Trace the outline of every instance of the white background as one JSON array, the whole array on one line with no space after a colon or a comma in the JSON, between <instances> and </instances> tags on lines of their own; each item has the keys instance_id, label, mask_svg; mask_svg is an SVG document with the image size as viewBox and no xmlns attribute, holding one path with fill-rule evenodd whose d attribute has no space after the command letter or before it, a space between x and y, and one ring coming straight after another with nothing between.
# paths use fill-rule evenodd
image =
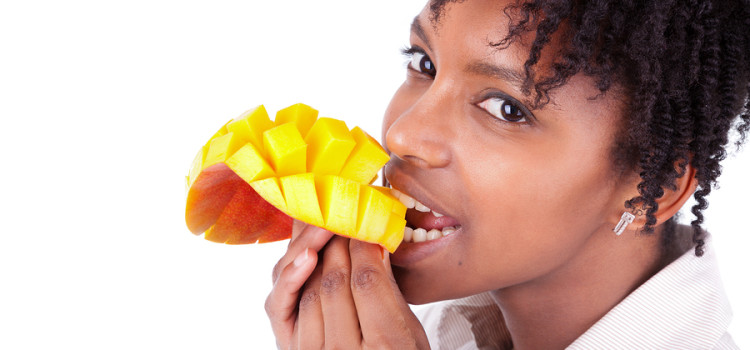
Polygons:
<instances>
[{"instance_id":1,"label":"white background","mask_svg":"<svg viewBox=\"0 0 750 350\"><path fill-rule=\"evenodd\" d=\"M309 103L325 115L346 120L350 126L358 125L379 136L382 112L405 74L399 49L407 43L409 22L422 6L421 1L254 1L77 1L4 1L0 6L0 144L2 151L0 185L0 349L273 349L274 341L262 307L270 286L270 270L287 244L232 246L210 243L189 233L184 224L184 176L196 151L221 124L259 103L274 111L296 102ZM733 334L740 344L749 347L750 311L747 280L748 214L750 151L726 163L721 189L712 194L707 227L713 230L727 289L736 312Z\"/></svg>"}]
</instances>

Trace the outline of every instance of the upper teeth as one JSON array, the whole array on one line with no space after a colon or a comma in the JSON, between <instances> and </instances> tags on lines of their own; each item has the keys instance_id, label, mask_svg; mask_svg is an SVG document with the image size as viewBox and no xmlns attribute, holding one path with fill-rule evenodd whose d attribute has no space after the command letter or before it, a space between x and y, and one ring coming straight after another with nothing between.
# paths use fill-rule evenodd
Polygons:
<instances>
[{"instance_id":1,"label":"upper teeth","mask_svg":"<svg viewBox=\"0 0 750 350\"><path fill-rule=\"evenodd\" d=\"M391 189L392 194L398 198L408 209L415 209L421 212L432 212L433 215L437 217L442 217L443 215L431 209L408 195L401 192L395 189Z\"/></svg>"}]
</instances>

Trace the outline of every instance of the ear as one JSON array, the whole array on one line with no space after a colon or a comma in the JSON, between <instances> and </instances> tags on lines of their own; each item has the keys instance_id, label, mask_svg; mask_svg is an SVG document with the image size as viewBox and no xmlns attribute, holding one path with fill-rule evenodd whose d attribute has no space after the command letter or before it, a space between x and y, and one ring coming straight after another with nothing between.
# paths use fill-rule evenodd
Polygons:
<instances>
[{"instance_id":1,"label":"ear","mask_svg":"<svg viewBox=\"0 0 750 350\"><path fill-rule=\"evenodd\" d=\"M672 218L692 196L696 189L698 184L695 174L695 169L689 164L687 164L683 176L675 180L675 188L665 188L663 196L657 199L658 209L655 213L656 222L655 226L660 225ZM630 181L623 181L625 189L622 198L617 205L617 210L613 211L610 221L613 228L618 223L623 212L628 210L624 208L623 204L627 199L636 198L639 194L636 188L641 179L636 175ZM627 231L639 231L646 223L646 214L636 215L635 220L628 226ZM678 168L676 163L674 168Z\"/></svg>"},{"instance_id":2,"label":"ear","mask_svg":"<svg viewBox=\"0 0 750 350\"><path fill-rule=\"evenodd\" d=\"M660 225L672 218L693 195L698 185L698 181L695 177L696 170L689 163L686 166L683 176L675 180L675 189L664 189L664 195L656 201L658 205L658 209L655 214L656 225ZM644 217L641 224L645 224L645 217Z\"/></svg>"}]
</instances>

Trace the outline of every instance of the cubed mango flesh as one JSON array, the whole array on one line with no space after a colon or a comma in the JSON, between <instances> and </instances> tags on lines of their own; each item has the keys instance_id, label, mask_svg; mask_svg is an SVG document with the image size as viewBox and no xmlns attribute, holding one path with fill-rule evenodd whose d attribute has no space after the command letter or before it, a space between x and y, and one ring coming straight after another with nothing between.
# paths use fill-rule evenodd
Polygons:
<instances>
[{"instance_id":1,"label":"cubed mango flesh","mask_svg":"<svg viewBox=\"0 0 750 350\"><path fill-rule=\"evenodd\" d=\"M282 192L279 178L274 177L270 177L265 179L256 181L250 183L250 186L267 201L284 212L288 212L285 199Z\"/></svg>"},{"instance_id":2,"label":"cubed mango flesh","mask_svg":"<svg viewBox=\"0 0 750 350\"><path fill-rule=\"evenodd\" d=\"M187 184L188 188L190 187L203 169L203 163L206 157L209 146L205 144L198 152L195 157L191 166L189 173L187 177Z\"/></svg>"},{"instance_id":3,"label":"cubed mango flesh","mask_svg":"<svg viewBox=\"0 0 750 350\"><path fill-rule=\"evenodd\" d=\"M380 144L375 139L368 135L357 126L351 130L352 135L356 141L356 145L349 156L339 175L353 180L363 184L369 184L377 173L389 160L389 156Z\"/></svg>"},{"instance_id":4,"label":"cubed mango flesh","mask_svg":"<svg viewBox=\"0 0 750 350\"><path fill-rule=\"evenodd\" d=\"M323 227L324 223L317 195L315 181L315 177L313 173L301 173L280 178L281 186L289 215L302 221L319 227Z\"/></svg>"},{"instance_id":5,"label":"cubed mango flesh","mask_svg":"<svg viewBox=\"0 0 750 350\"><path fill-rule=\"evenodd\" d=\"M275 172L279 177L302 173L306 173L306 154L307 146L299 131L294 123L286 123L275 127L268 130L263 133L263 141L266 153Z\"/></svg>"},{"instance_id":6,"label":"cubed mango flesh","mask_svg":"<svg viewBox=\"0 0 750 350\"><path fill-rule=\"evenodd\" d=\"M205 168L215 164L225 162L227 159L244 145L243 140L231 133L225 134L215 138L210 141L206 156L201 167L205 169Z\"/></svg>"},{"instance_id":7,"label":"cubed mango flesh","mask_svg":"<svg viewBox=\"0 0 750 350\"><path fill-rule=\"evenodd\" d=\"M321 211L324 221L324 227L332 231L337 232L350 237L356 237L357 221L358 217L357 215L360 187L358 183L345 178L333 175L324 175L322 176L316 176L316 187Z\"/></svg>"},{"instance_id":8,"label":"cubed mango flesh","mask_svg":"<svg viewBox=\"0 0 750 350\"><path fill-rule=\"evenodd\" d=\"M391 214L389 218L385 232L378 241L381 245L389 251L392 252L396 250L403 240L404 231L406 224L405 218L401 217Z\"/></svg>"},{"instance_id":9,"label":"cubed mango flesh","mask_svg":"<svg viewBox=\"0 0 750 350\"><path fill-rule=\"evenodd\" d=\"M209 142L214 139L220 136L222 136L228 133L228 131L227 126L234 120L231 120L227 122L209 138Z\"/></svg>"},{"instance_id":10,"label":"cubed mango flesh","mask_svg":"<svg viewBox=\"0 0 750 350\"><path fill-rule=\"evenodd\" d=\"M250 183L256 180L271 177L275 175L273 170L260 153L252 143L247 143L235 152L225 162L235 173L248 183Z\"/></svg>"},{"instance_id":11,"label":"cubed mango flesh","mask_svg":"<svg viewBox=\"0 0 750 350\"><path fill-rule=\"evenodd\" d=\"M244 113L227 124L226 127L227 131L235 134L245 140L252 143L261 154L264 154L263 147L263 132L274 127L274 123L270 119L264 106L260 105L254 109L249 110Z\"/></svg>"},{"instance_id":12,"label":"cubed mango flesh","mask_svg":"<svg viewBox=\"0 0 750 350\"><path fill-rule=\"evenodd\" d=\"M305 142L308 144L307 153L307 171L323 175L338 175L352 150L354 149L356 143L344 121L328 118L319 118L312 127L305 138Z\"/></svg>"},{"instance_id":13,"label":"cubed mango flesh","mask_svg":"<svg viewBox=\"0 0 750 350\"><path fill-rule=\"evenodd\" d=\"M374 189L378 191L391 200L393 204L392 209L393 214L399 217L405 217L406 212L407 208L399 199L392 194L390 188L379 186L370 186Z\"/></svg>"},{"instance_id":14,"label":"cubed mango flesh","mask_svg":"<svg viewBox=\"0 0 750 350\"><path fill-rule=\"evenodd\" d=\"M356 238L367 241L376 239L386 231L388 221L392 211L393 203L387 196L370 186L362 185L360 189L360 193L357 216L357 231Z\"/></svg>"},{"instance_id":15,"label":"cubed mango flesh","mask_svg":"<svg viewBox=\"0 0 750 350\"><path fill-rule=\"evenodd\" d=\"M310 106L300 103L298 103L278 111L276 115L275 122L276 125L280 125L291 122L295 124L301 135L305 137L316 120L318 116L318 111Z\"/></svg>"},{"instance_id":16,"label":"cubed mango flesh","mask_svg":"<svg viewBox=\"0 0 750 350\"><path fill-rule=\"evenodd\" d=\"M318 111L302 103L280 110L275 121L270 120L264 107L260 106L225 124L199 151L194 159L187 177L188 197L186 208L186 221L191 231L197 234L203 233L208 240L230 244L261 243L290 238L293 218L342 235L381 245L393 253L402 240L405 223L405 206L384 187L370 186L378 171L388 160L388 154L374 139L357 127L349 131L344 122L330 118L317 118Z\"/></svg>"}]
</instances>

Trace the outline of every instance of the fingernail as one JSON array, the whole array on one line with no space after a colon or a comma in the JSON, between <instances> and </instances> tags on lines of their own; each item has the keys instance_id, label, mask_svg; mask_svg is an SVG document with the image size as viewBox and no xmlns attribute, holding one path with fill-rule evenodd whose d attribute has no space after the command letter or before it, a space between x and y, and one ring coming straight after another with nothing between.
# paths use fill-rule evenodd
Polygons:
<instances>
[{"instance_id":1,"label":"fingernail","mask_svg":"<svg viewBox=\"0 0 750 350\"><path fill-rule=\"evenodd\" d=\"M304 264L308 259L309 258L308 253L308 249L306 249L301 253L294 259L293 263L295 267L298 267Z\"/></svg>"}]
</instances>

